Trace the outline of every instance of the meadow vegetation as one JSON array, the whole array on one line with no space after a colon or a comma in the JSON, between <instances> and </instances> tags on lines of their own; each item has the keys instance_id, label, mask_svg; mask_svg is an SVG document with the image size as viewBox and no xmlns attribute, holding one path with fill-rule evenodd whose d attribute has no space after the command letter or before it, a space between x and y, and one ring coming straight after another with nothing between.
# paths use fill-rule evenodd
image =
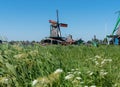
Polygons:
<instances>
[{"instance_id":1,"label":"meadow vegetation","mask_svg":"<svg viewBox=\"0 0 120 87\"><path fill-rule=\"evenodd\" d=\"M0 87L41 87L40 85L41 83L43 87L120 87L120 47L118 46L113 46L109 45L96 47L88 47L83 45L77 46L73 45L67 46L54 45L50 46L42 46L38 44L25 46L23 45L19 45L1 44L0 47ZM57 73L54 71L58 70L62 73Z\"/></svg>"}]
</instances>

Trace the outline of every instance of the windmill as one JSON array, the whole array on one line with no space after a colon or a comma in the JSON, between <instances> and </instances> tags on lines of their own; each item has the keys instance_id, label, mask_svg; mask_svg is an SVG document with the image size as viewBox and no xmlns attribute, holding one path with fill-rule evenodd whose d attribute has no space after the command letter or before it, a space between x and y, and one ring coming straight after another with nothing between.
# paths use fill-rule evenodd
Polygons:
<instances>
[{"instance_id":1,"label":"windmill","mask_svg":"<svg viewBox=\"0 0 120 87\"><path fill-rule=\"evenodd\" d=\"M50 36L40 42L43 44L62 44L66 43L66 38L64 37L62 37L60 29L60 27L67 27L68 25L64 23L59 23L59 19L58 10L56 10L57 21L56 19L56 21L52 20L49 20L50 26Z\"/></svg>"},{"instance_id":2,"label":"windmill","mask_svg":"<svg viewBox=\"0 0 120 87\"><path fill-rule=\"evenodd\" d=\"M57 17L57 21L51 20L49 20L49 23L51 23L50 28L50 37L53 38L62 38L61 34L60 27L67 27L68 25L63 23L59 23L59 19L58 10L56 10Z\"/></svg>"},{"instance_id":3,"label":"windmill","mask_svg":"<svg viewBox=\"0 0 120 87\"><path fill-rule=\"evenodd\" d=\"M57 18L56 21L52 20L49 20L50 26L50 36L48 37L46 37L46 39L44 39L40 42L44 45L45 44L62 44L66 43L66 38L64 37L62 37L60 29L60 27L67 27L68 25L64 23L59 23L59 19L58 10L56 10L56 14Z\"/></svg>"},{"instance_id":4,"label":"windmill","mask_svg":"<svg viewBox=\"0 0 120 87\"><path fill-rule=\"evenodd\" d=\"M111 35L107 35L108 38L112 38L110 41L111 44L116 44L116 45L120 44L120 11L115 12L119 14L118 15L117 21ZM116 31L116 35L115 33Z\"/></svg>"},{"instance_id":5,"label":"windmill","mask_svg":"<svg viewBox=\"0 0 120 87\"><path fill-rule=\"evenodd\" d=\"M50 44L60 44L64 45L73 44L78 44L79 42L79 44L83 42L84 41L80 39L75 41L75 40L72 39L72 35L70 33L68 37L62 37L60 29L62 27L68 27L68 24L62 23L59 22L59 19L58 10L56 10L56 17L57 15L56 21L54 20L49 20L50 26L50 36L45 38L46 39L41 40L41 44L43 45Z\"/></svg>"}]
</instances>

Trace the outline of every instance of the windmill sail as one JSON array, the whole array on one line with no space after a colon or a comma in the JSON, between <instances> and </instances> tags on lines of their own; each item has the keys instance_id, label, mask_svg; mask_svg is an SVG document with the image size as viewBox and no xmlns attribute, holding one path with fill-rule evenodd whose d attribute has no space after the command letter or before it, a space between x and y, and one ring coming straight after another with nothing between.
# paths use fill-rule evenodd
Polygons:
<instances>
[{"instance_id":1,"label":"windmill sail","mask_svg":"<svg viewBox=\"0 0 120 87\"><path fill-rule=\"evenodd\" d=\"M53 20L49 20L49 23L56 24L57 24L57 22Z\"/></svg>"},{"instance_id":2,"label":"windmill sail","mask_svg":"<svg viewBox=\"0 0 120 87\"><path fill-rule=\"evenodd\" d=\"M60 23L60 26L63 27L67 27L69 25L62 23Z\"/></svg>"}]
</instances>

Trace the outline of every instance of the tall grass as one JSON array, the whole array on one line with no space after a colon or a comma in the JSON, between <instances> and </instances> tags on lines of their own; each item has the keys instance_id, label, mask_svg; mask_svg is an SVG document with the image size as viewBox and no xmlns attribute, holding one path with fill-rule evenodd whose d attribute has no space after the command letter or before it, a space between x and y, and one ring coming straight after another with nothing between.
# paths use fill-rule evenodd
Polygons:
<instances>
[{"instance_id":1,"label":"tall grass","mask_svg":"<svg viewBox=\"0 0 120 87\"><path fill-rule=\"evenodd\" d=\"M59 46L61 45L53 46L55 45L49 46L43 46L37 45L37 44L33 46L29 45L29 46L16 45L2 44L4 45L0 45L0 87L32 87L32 82L36 79L40 77L48 76L52 73L57 69L59 68L63 69L63 73L61 75L59 84L54 82L52 86L57 87L88 87L92 86L97 87L120 87L120 60L120 56L119 52L120 48L119 46L99 46L97 49L96 47L78 46L71 45L69 46Z\"/></svg>"}]
</instances>

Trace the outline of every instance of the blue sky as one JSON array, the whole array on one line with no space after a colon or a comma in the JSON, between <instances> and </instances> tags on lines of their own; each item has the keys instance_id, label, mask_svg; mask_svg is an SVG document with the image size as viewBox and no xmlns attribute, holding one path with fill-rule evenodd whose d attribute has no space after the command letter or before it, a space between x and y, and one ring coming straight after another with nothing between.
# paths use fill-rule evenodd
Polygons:
<instances>
[{"instance_id":1,"label":"blue sky","mask_svg":"<svg viewBox=\"0 0 120 87\"><path fill-rule=\"evenodd\" d=\"M111 34L115 25L117 18L118 14L115 14L115 12L120 10L120 0L0 0L0 35L2 36L6 36L10 42L10 40L27 40L31 41L34 40L39 41L45 37L48 37L49 35L49 29L50 25L48 21L49 20L51 19L56 20L56 9L60 10L59 11L59 14L60 22L66 23L68 24L68 28L61 28L62 36L66 37L68 34L72 34L73 38L73 39L77 39L81 38L86 41L92 39L94 35L96 35L98 39L103 39L107 34Z\"/></svg>"}]
</instances>

